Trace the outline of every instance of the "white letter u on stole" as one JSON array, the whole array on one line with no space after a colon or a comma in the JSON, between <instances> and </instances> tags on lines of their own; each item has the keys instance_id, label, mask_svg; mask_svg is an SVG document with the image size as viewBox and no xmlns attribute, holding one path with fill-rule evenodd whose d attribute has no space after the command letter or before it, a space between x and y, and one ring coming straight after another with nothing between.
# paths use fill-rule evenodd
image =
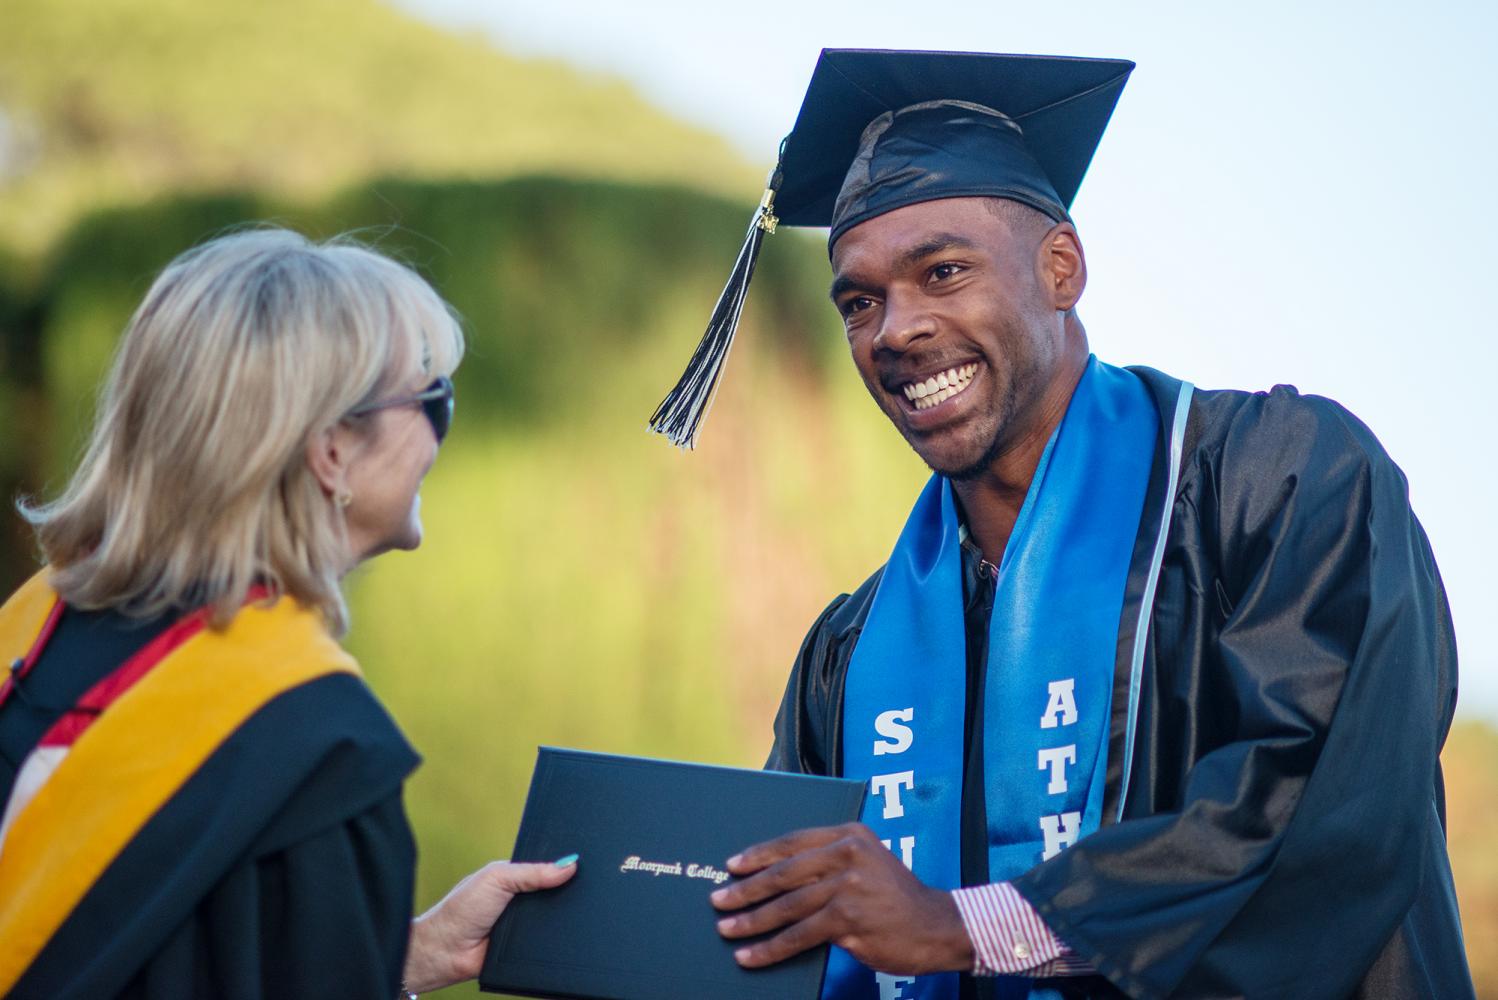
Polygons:
<instances>
[{"instance_id":1,"label":"white letter u on stole","mask_svg":"<svg viewBox=\"0 0 1498 1000\"><path fill-rule=\"evenodd\" d=\"M916 838L912 836L901 836L899 840L900 849L899 855L905 867L913 871L913 850ZM894 849L892 840L886 839L880 842L894 854Z\"/></svg>"}]
</instances>

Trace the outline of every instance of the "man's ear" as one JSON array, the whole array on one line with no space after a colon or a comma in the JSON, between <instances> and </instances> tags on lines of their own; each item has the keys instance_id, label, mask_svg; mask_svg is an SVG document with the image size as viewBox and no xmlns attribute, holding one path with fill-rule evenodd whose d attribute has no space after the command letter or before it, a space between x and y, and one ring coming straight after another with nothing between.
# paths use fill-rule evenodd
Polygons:
<instances>
[{"instance_id":1,"label":"man's ear","mask_svg":"<svg viewBox=\"0 0 1498 1000\"><path fill-rule=\"evenodd\" d=\"M1041 243L1039 265L1044 290L1051 298L1054 309L1059 312L1070 311L1078 302L1085 288L1087 275L1084 251L1077 233L1071 224L1062 222L1048 231Z\"/></svg>"},{"instance_id":2,"label":"man's ear","mask_svg":"<svg viewBox=\"0 0 1498 1000\"><path fill-rule=\"evenodd\" d=\"M331 498L347 495L348 487L349 466L357 447L357 443L350 429L341 423L312 434L305 447L305 462L326 495Z\"/></svg>"}]
</instances>

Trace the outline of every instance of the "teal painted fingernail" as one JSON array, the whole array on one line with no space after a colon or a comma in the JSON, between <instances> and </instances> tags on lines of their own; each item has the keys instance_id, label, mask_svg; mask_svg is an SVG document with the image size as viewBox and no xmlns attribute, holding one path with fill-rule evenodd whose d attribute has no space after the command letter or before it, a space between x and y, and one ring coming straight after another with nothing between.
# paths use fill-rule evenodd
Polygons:
<instances>
[{"instance_id":1,"label":"teal painted fingernail","mask_svg":"<svg viewBox=\"0 0 1498 1000\"><path fill-rule=\"evenodd\" d=\"M561 858L554 862L555 867L562 868L566 868L576 864L580 856L576 853L572 853Z\"/></svg>"}]
</instances>

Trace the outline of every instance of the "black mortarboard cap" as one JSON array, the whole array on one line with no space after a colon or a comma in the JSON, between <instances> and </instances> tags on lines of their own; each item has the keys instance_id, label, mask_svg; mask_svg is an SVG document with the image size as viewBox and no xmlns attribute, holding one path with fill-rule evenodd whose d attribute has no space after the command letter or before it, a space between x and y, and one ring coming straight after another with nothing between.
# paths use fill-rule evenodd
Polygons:
<instances>
[{"instance_id":1,"label":"black mortarboard cap","mask_svg":"<svg viewBox=\"0 0 1498 1000\"><path fill-rule=\"evenodd\" d=\"M969 53L826 49L821 53L792 132L781 145L780 156L708 329L681 380L652 416L651 427L682 447L692 447L713 395L738 322L762 240L777 224L830 227L829 249L848 228L889 211L915 203L951 197L994 196L1023 202L1059 221L1064 220L1134 63L1124 60Z\"/></svg>"}]
</instances>

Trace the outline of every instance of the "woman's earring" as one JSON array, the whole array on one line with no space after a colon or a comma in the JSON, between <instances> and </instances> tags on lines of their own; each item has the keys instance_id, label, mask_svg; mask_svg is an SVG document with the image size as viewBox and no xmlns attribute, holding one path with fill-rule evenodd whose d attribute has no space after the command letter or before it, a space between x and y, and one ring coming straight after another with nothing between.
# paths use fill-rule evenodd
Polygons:
<instances>
[{"instance_id":1,"label":"woman's earring","mask_svg":"<svg viewBox=\"0 0 1498 1000\"><path fill-rule=\"evenodd\" d=\"M345 490L335 494L334 499L335 506L341 509L347 508L352 503L352 494Z\"/></svg>"}]
</instances>

